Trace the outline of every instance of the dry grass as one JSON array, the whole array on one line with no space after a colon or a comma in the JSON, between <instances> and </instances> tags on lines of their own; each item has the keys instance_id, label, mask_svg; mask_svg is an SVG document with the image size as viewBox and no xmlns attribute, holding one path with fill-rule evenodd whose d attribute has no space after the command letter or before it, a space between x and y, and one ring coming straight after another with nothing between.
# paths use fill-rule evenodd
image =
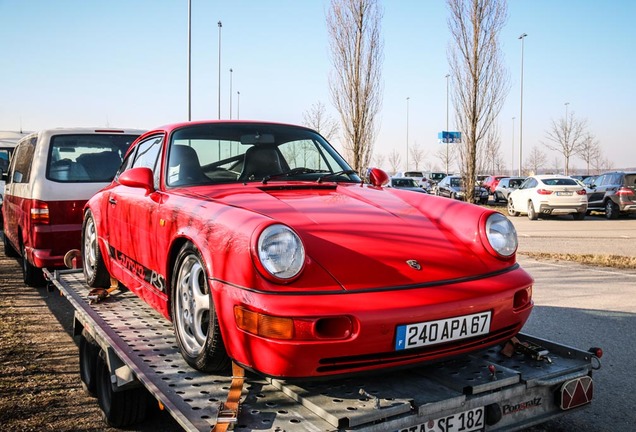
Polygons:
<instances>
[{"instance_id":1,"label":"dry grass","mask_svg":"<svg viewBox=\"0 0 636 432\"><path fill-rule=\"evenodd\" d=\"M532 252L520 252L520 254L532 258L541 260L564 261L576 262L582 264L614 268L623 269L629 269L636 270L636 257L631 257L615 255L574 254L554 253Z\"/></svg>"}]
</instances>

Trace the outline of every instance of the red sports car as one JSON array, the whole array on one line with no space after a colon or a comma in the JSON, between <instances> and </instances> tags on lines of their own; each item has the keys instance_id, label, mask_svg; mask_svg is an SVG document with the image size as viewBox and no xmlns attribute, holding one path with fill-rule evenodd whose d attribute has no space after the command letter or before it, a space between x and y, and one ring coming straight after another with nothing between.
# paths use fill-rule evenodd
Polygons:
<instances>
[{"instance_id":1,"label":"red sports car","mask_svg":"<svg viewBox=\"0 0 636 432\"><path fill-rule=\"evenodd\" d=\"M370 184L365 184L321 135L305 127L261 122L211 121L173 124L145 133L133 144L112 184L97 193L85 207L82 248L85 277L91 287L108 285L110 274L172 321L180 351L188 363L201 371L224 371L231 360L247 368L274 377L318 377L417 364L480 349L508 340L522 328L532 309L532 279L516 262L517 237L512 223L498 212L458 201L381 186L389 179L381 170L370 170Z\"/></svg>"}]
</instances>

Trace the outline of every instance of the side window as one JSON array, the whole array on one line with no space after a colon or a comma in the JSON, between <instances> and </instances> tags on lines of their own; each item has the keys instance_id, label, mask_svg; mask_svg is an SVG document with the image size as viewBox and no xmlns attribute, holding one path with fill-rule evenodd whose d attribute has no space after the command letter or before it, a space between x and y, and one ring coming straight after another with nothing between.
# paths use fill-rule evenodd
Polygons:
<instances>
[{"instance_id":1,"label":"side window","mask_svg":"<svg viewBox=\"0 0 636 432\"><path fill-rule=\"evenodd\" d=\"M37 136L26 139L21 142L17 145L11 162L10 175L8 178L8 182L21 183L28 183L30 178L32 162L37 141Z\"/></svg>"},{"instance_id":2,"label":"side window","mask_svg":"<svg viewBox=\"0 0 636 432\"><path fill-rule=\"evenodd\" d=\"M137 145L135 157L133 162L131 168L144 167L150 168L153 172L154 176L154 184L155 188L159 188L159 181L160 169L158 169L158 162L162 147L163 140L162 137L151 137Z\"/></svg>"},{"instance_id":3,"label":"side window","mask_svg":"<svg viewBox=\"0 0 636 432\"><path fill-rule=\"evenodd\" d=\"M608 175L603 175L595 182L597 186L605 186L609 184L609 180L610 176Z\"/></svg>"}]
</instances>

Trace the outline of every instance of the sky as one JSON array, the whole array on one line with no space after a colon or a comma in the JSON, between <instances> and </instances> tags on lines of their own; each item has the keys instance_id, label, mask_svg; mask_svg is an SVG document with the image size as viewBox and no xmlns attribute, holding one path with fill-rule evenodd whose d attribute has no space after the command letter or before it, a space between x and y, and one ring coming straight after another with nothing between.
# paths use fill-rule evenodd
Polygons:
<instances>
[{"instance_id":1,"label":"sky","mask_svg":"<svg viewBox=\"0 0 636 432\"><path fill-rule=\"evenodd\" d=\"M151 128L188 119L187 0L0 0L0 131L33 131L54 127L82 126ZM548 167L563 167L562 156L544 147L552 122L564 118L566 110L585 122L613 168L636 168L636 145L629 128L636 119L635 100L636 2L629 0L509 0L508 19L499 39L511 85L497 122L505 168L518 170L520 140L523 160L535 146L548 155ZM191 120L227 118L234 118L303 124L303 116L317 102L324 104L331 119L339 119L329 94L329 74L333 71L325 20L330 0L191 0L192 8ZM440 170L443 163L435 156L441 145L436 134L446 128L448 9L444 0L384 0L381 27L384 49L382 73L382 102L373 154L386 156L397 149L404 169L407 145L424 150L424 161L419 169ZM574 157L569 168L585 170L585 163ZM450 105L450 130L454 130L453 109ZM523 106L521 111L521 74L523 70ZM339 136L331 141L341 151ZM523 67L521 33L529 35L523 41Z\"/></svg>"}]
</instances>

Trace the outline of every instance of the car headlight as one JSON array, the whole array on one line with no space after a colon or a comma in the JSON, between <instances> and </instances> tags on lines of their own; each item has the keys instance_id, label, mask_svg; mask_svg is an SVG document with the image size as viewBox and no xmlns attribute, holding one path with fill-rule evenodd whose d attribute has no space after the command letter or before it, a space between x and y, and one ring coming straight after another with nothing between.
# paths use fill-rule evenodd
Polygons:
<instances>
[{"instance_id":1,"label":"car headlight","mask_svg":"<svg viewBox=\"0 0 636 432\"><path fill-rule=\"evenodd\" d=\"M487 240L496 253L504 257L510 257L516 252L518 245L517 233L511 221L500 213L493 213L487 219L485 227Z\"/></svg>"},{"instance_id":2,"label":"car headlight","mask_svg":"<svg viewBox=\"0 0 636 432\"><path fill-rule=\"evenodd\" d=\"M285 280L293 278L299 274L303 267L305 259L305 254L304 247L300 238L293 230L284 225L278 224L274 224L269 226L263 230L258 239L257 246L257 250L258 258L263 267L268 273L276 278Z\"/></svg>"}]
</instances>

